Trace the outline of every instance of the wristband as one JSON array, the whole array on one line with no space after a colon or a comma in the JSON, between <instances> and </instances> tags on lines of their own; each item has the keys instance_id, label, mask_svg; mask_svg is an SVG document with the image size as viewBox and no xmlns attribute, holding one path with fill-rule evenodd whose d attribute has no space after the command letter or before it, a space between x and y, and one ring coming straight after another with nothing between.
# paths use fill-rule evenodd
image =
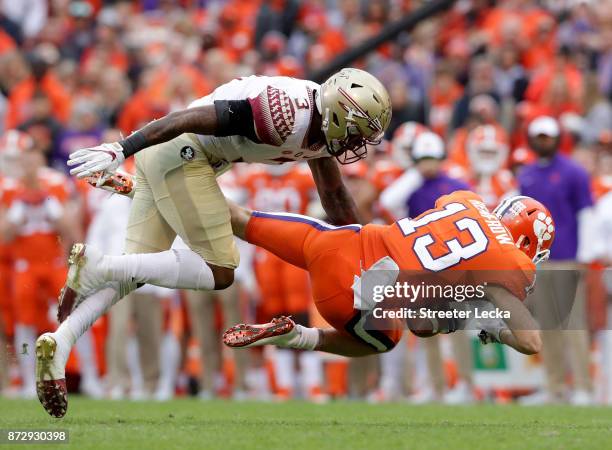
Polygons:
<instances>
[{"instance_id":1,"label":"wristband","mask_svg":"<svg viewBox=\"0 0 612 450\"><path fill-rule=\"evenodd\" d=\"M147 147L148 145L147 141L144 135L141 131L136 131L129 136L125 139L119 142L119 143L123 149L122 154L123 152L125 159L133 155L139 151Z\"/></svg>"}]
</instances>

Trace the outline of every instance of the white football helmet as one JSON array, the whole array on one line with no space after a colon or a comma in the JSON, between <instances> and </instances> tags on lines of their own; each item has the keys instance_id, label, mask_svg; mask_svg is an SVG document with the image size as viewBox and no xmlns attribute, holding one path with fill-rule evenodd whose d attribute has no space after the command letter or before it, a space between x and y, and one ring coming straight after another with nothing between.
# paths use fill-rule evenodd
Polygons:
<instances>
[{"instance_id":1,"label":"white football helmet","mask_svg":"<svg viewBox=\"0 0 612 450\"><path fill-rule=\"evenodd\" d=\"M491 176L500 170L508 159L509 150L508 147L508 140L505 132L501 127L492 125L480 125L475 128L469 133L466 144L468 157L472 168L479 175Z\"/></svg>"},{"instance_id":2,"label":"white football helmet","mask_svg":"<svg viewBox=\"0 0 612 450\"><path fill-rule=\"evenodd\" d=\"M417 137L422 133L429 130L428 128L417 122L409 121L401 125L394 133L392 141L392 157L402 168L407 169L412 166L412 148Z\"/></svg>"}]
</instances>

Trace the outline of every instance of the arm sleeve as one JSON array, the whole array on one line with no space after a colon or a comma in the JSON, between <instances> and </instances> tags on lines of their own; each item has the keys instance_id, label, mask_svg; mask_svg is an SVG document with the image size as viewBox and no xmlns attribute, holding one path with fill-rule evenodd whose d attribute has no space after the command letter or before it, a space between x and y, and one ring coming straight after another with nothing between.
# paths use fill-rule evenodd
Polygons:
<instances>
[{"instance_id":1,"label":"arm sleeve","mask_svg":"<svg viewBox=\"0 0 612 450\"><path fill-rule=\"evenodd\" d=\"M409 212L406 205L409 198L423 183L423 179L419 172L414 169L410 169L383 191L380 197L381 206L396 219L406 217Z\"/></svg>"},{"instance_id":2,"label":"arm sleeve","mask_svg":"<svg viewBox=\"0 0 612 450\"><path fill-rule=\"evenodd\" d=\"M253 113L249 100L216 100L214 104L217 117L217 129L215 133L216 137L235 136L243 136L257 143L261 142L256 134Z\"/></svg>"}]
</instances>

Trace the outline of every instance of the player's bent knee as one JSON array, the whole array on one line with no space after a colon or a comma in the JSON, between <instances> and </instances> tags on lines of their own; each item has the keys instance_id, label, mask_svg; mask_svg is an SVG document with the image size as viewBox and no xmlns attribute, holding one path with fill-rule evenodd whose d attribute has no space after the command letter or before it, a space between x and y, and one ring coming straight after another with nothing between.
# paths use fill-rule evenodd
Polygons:
<instances>
[{"instance_id":1,"label":"player's bent knee","mask_svg":"<svg viewBox=\"0 0 612 450\"><path fill-rule=\"evenodd\" d=\"M229 287L233 284L234 280L234 269L212 265L213 264L209 264L214 277L215 285L214 290L221 290L225 289Z\"/></svg>"}]
</instances>

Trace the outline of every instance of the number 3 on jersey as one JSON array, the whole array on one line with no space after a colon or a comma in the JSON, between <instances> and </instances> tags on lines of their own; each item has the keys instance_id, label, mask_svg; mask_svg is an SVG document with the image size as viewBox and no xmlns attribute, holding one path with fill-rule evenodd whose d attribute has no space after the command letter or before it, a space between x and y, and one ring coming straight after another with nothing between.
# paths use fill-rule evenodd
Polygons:
<instances>
[{"instance_id":1,"label":"number 3 on jersey","mask_svg":"<svg viewBox=\"0 0 612 450\"><path fill-rule=\"evenodd\" d=\"M424 268L436 272L442 271L460 263L462 260L466 260L485 252L488 246L488 238L476 220L468 217L464 217L453 222L458 231L468 231L473 239L472 243L462 246L457 237L444 242L448 249L448 253L435 259L427 248L436 241L430 232L414 240L413 249ZM442 208L422 216L416 220L405 218L397 222L397 223L405 237L417 231L418 228L451 216L467 209L465 205L458 203L449 203Z\"/></svg>"}]
</instances>

